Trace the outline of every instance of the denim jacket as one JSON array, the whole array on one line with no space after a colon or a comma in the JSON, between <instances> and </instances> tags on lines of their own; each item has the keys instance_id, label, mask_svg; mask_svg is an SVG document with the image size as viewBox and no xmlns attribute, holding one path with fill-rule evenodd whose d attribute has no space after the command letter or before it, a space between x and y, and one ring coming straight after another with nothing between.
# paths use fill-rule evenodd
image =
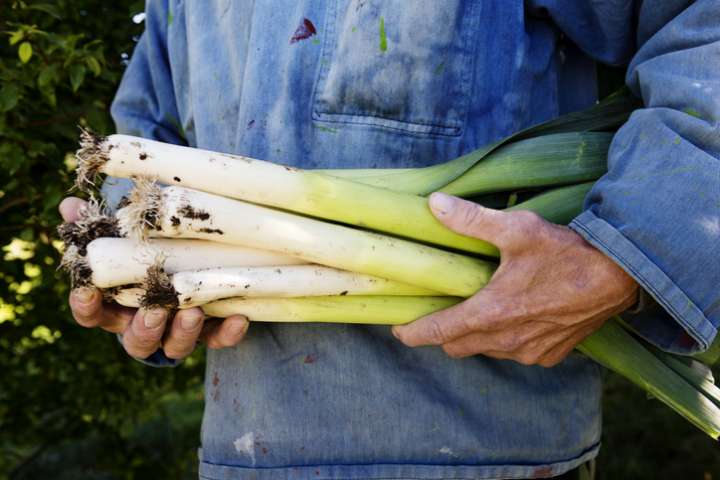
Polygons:
<instances>
[{"instance_id":1,"label":"denim jacket","mask_svg":"<svg viewBox=\"0 0 720 480\"><path fill-rule=\"evenodd\" d=\"M571 227L632 275L657 304L630 319L641 333L664 348L686 354L706 348L715 336L720 316L720 8L718 0L597 0L202 0L149 0L145 27L111 109L119 132L310 168L415 167L441 163L530 125L591 104L596 100L595 63L630 64L626 82L645 103L616 135L609 155L607 175L598 181ZM462 360L449 359L439 348L406 348L392 338L386 326L277 324L253 324L245 341L234 348L208 352L199 475L204 479L267 478L434 479L547 477L560 474L597 455L600 436L600 368L577 353L551 370L478 356ZM105 190L111 201L120 197L128 182L110 179Z\"/></svg>"}]
</instances>

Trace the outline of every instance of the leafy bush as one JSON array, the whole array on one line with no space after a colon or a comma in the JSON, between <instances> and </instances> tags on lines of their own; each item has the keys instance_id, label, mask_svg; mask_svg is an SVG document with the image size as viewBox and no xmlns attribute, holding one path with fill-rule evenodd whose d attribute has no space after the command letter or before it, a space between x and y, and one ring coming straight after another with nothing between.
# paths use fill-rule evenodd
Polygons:
<instances>
[{"instance_id":1,"label":"leafy bush","mask_svg":"<svg viewBox=\"0 0 720 480\"><path fill-rule=\"evenodd\" d=\"M202 362L190 362L175 370L155 370L129 360L113 336L101 331L88 331L73 324L66 302L68 286L65 276L57 271L59 243L54 238L58 218L57 204L70 188L79 124L103 133L113 129L108 109L126 60L133 49L133 37L140 34L143 26L132 23L132 15L144 10L140 1L55 0L51 3L16 1L2 6L4 37L0 45L0 219L0 241L2 260L0 279L0 397L0 475L19 477L49 450L61 456L62 446L99 437L111 444L112 457L105 454L102 461L115 463L106 470L125 478L125 471L140 471L154 461L127 446L133 427L147 412L157 410L158 399L167 392L197 391L202 378ZM64 462L93 463L93 455L78 450Z\"/></svg>"}]
</instances>

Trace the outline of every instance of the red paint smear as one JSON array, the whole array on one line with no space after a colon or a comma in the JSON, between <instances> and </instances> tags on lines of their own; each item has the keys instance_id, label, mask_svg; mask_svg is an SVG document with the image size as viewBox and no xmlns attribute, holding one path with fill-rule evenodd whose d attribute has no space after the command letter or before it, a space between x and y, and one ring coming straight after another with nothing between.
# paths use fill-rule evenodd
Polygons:
<instances>
[{"instance_id":1,"label":"red paint smear","mask_svg":"<svg viewBox=\"0 0 720 480\"><path fill-rule=\"evenodd\" d=\"M217 386L219 383L219 378L216 371L214 373L212 381L213 386Z\"/></svg>"},{"instance_id":2,"label":"red paint smear","mask_svg":"<svg viewBox=\"0 0 720 480\"><path fill-rule=\"evenodd\" d=\"M552 476L553 472L553 471L552 467L546 466L542 466L544 467L536 467L533 472L533 477L531 478L548 478Z\"/></svg>"},{"instance_id":3,"label":"red paint smear","mask_svg":"<svg viewBox=\"0 0 720 480\"><path fill-rule=\"evenodd\" d=\"M310 364L314 363L317 359L317 358L315 355L309 354L305 356L304 363L306 364Z\"/></svg>"},{"instance_id":4,"label":"red paint smear","mask_svg":"<svg viewBox=\"0 0 720 480\"><path fill-rule=\"evenodd\" d=\"M316 29L312 22L308 18L304 18L300 24L297 28L290 40L290 44L309 38L317 33Z\"/></svg>"}]
</instances>

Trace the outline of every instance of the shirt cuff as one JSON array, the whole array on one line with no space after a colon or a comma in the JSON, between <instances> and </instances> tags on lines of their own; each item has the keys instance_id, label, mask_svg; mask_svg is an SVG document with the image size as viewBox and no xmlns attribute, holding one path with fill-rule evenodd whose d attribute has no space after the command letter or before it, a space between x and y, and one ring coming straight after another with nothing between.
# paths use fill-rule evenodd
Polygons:
<instances>
[{"instance_id":1,"label":"shirt cuff","mask_svg":"<svg viewBox=\"0 0 720 480\"><path fill-rule=\"evenodd\" d=\"M706 350L712 342L717 332L715 327L692 300L654 263L636 246L611 225L597 216L591 210L587 210L573 220L568 226L613 260L638 282L640 286L661 306L664 311L650 309L634 315L628 315L626 319L637 331L640 335L664 350L685 355Z\"/></svg>"}]
</instances>

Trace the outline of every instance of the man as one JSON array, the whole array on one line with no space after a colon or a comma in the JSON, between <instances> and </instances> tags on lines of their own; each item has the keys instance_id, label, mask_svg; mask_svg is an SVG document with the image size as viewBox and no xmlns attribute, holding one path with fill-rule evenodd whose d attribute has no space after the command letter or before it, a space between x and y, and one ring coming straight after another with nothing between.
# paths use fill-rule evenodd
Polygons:
<instances>
[{"instance_id":1,"label":"man","mask_svg":"<svg viewBox=\"0 0 720 480\"><path fill-rule=\"evenodd\" d=\"M720 320L720 219L720 134L720 1L590 2L571 0L485 1L459 0L375 1L369 0L194 2L148 1L145 32L134 53L111 111L121 132L310 168L412 167L442 162L531 125L595 102L594 62L623 63L631 60L627 83L648 107L635 113L615 138L609 157L609 170L587 198L586 209L568 228L551 225L525 212L509 214L483 208L443 195L433 195L429 204L439 220L456 231L488 240L499 246L503 261L491 284L463 304L393 330L403 345L381 326L256 324L247 332L247 320L238 316L204 328L209 347L232 347L208 352L200 474L202 478L526 478L555 476L574 471L597 456L600 434L600 368L571 349L612 315L637 304L640 291L653 300L628 318L642 334L669 351L689 353L708 348ZM75 292L70 299L78 323L121 333L127 352L156 364L190 354L203 328L199 310L182 311L169 321L164 311L136 312L101 303L96 291ZM128 185L113 180L105 187L108 197L115 202ZM79 200L69 199L60 207L66 219L74 219Z\"/></svg>"}]
</instances>

